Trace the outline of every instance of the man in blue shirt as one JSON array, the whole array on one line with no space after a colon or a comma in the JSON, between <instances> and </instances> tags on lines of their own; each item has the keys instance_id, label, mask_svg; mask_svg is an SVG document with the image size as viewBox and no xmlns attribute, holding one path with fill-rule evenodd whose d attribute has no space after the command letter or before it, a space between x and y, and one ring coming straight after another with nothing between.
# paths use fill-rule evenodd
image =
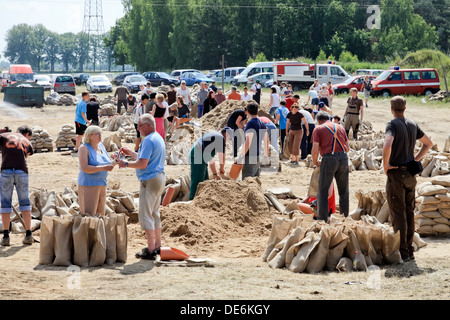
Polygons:
<instances>
[{"instance_id":1,"label":"man in blue shirt","mask_svg":"<svg viewBox=\"0 0 450 320\"><path fill-rule=\"evenodd\" d=\"M138 122L138 129L143 137L138 153L131 150L126 147L121 148L120 152L138 160L134 161L119 160L119 168L129 167L136 169L136 173L137 177L140 182L139 205L139 211L138 215L140 223L145 232L147 239L147 247L143 249L141 253L136 254L137 258L153 260L160 251L161 243L161 222L159 209L161 201L161 196L165 186L165 174L164 170L165 156L165 143L162 137L156 131L156 126L154 117L149 114L144 114L139 117Z\"/></svg>"},{"instance_id":2,"label":"man in blue shirt","mask_svg":"<svg viewBox=\"0 0 450 320\"><path fill-rule=\"evenodd\" d=\"M86 92L82 92L82 99L78 103L76 107L75 122L75 128L77 136L75 139L76 143L74 153L77 153L87 127L92 122L87 119L87 102L89 102L90 98L89 92L85 91Z\"/></svg>"},{"instance_id":3,"label":"man in blue shirt","mask_svg":"<svg viewBox=\"0 0 450 320\"><path fill-rule=\"evenodd\" d=\"M247 177L254 177L260 175L260 168L261 164L260 159L260 152L263 139L265 144L265 155L269 156L269 140L266 126L258 117L258 105L256 102L252 102L247 105L246 109L250 119L247 123L244 131L245 133L245 140L243 149L237 163L243 163L242 174L242 181Z\"/></svg>"}]
</instances>

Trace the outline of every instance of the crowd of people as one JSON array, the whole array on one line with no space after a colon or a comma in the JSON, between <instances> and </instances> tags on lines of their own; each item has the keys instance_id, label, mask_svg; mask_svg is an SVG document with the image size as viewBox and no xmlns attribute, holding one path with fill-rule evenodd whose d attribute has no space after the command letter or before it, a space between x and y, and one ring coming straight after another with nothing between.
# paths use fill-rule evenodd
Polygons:
<instances>
[{"instance_id":1,"label":"crowd of people","mask_svg":"<svg viewBox=\"0 0 450 320\"><path fill-rule=\"evenodd\" d=\"M260 176L262 156L268 156L270 144L282 156L287 147L291 158L289 164L298 165L300 160L311 154L314 165L320 167L319 186L317 197L317 219L327 221L330 215L329 190L335 179L339 196L339 210L345 217L349 214L349 195L348 144L350 128L353 132L353 138L357 139L359 125L363 119L364 102L359 97L356 89L352 90L347 102L343 121L331 112L333 96L330 84L319 84L317 80L309 89L307 103L300 103L300 97L287 82L272 86L270 95L269 112L273 119L258 116L262 91L258 81L249 89L245 86L241 94L234 86L226 98L221 88L201 82L198 94L198 118L212 110L225 100L250 100L245 109L237 109L229 115L226 126L217 132L206 132L193 145L190 152L191 185L189 199L195 198L198 184L209 179L209 169L215 179L220 180L225 174L225 158L227 143L232 138L234 164L241 166L242 178ZM75 111L76 146L74 150L79 160L78 192L80 211L90 215L105 214L106 191L108 175L115 167L134 169L140 186L139 197L139 220L147 238L147 246L135 257L152 260L159 254L161 245L161 220L159 211L162 193L165 186L165 139L168 121L170 128L176 129L180 124L189 122L192 103L190 91L183 80L178 90L172 85L167 93L158 93L149 84L141 89L139 101L123 87L118 87L115 94L117 105L117 114L121 114L122 108L133 117L137 135L133 151L125 146L111 159L102 143L102 131L98 124L98 102L84 91ZM405 118L406 99L394 96L391 100L391 109L394 119L386 126L386 138L383 154L384 170L388 178L386 188L394 229L400 230L401 242L400 249L403 259L413 259L412 238L414 231L414 190L416 183L415 174L411 169L411 163L417 165L432 146L432 142L415 122ZM28 170L25 159L34 153L30 143L32 132L28 126L20 126L16 133L0 133L0 145L2 149L2 160L0 186L2 219L4 230L1 246L10 246L8 225L12 209L11 200L14 186L18 192L19 204L26 230L24 244L34 243L30 228L31 207L28 195ZM422 141L422 147L417 156L413 154L416 139ZM216 166L216 154L219 159L219 167Z\"/></svg>"}]
</instances>

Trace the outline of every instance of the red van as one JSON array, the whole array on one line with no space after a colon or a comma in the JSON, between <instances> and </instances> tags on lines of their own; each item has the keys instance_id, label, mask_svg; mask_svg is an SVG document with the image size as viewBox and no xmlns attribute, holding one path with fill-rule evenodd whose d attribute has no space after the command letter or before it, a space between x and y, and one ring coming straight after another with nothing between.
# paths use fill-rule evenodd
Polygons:
<instances>
[{"instance_id":1,"label":"red van","mask_svg":"<svg viewBox=\"0 0 450 320\"><path fill-rule=\"evenodd\" d=\"M34 81L34 76L33 71L31 66L27 64L18 64L16 65L10 65L9 74L9 83L10 85L15 83L19 81L32 82Z\"/></svg>"},{"instance_id":2,"label":"red van","mask_svg":"<svg viewBox=\"0 0 450 320\"><path fill-rule=\"evenodd\" d=\"M372 85L371 96L379 96L388 97L392 95L419 95L423 94L428 95L438 92L440 89L440 82L438 74L435 69L400 69L397 67L393 69L385 71L372 81Z\"/></svg>"}]
</instances>

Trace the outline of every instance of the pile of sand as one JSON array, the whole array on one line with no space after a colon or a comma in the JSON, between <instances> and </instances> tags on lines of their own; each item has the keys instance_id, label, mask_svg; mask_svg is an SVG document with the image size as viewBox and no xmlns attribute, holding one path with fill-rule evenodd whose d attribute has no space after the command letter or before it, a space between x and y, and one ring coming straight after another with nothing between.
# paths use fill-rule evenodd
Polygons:
<instances>
[{"instance_id":1,"label":"pile of sand","mask_svg":"<svg viewBox=\"0 0 450 320\"><path fill-rule=\"evenodd\" d=\"M255 178L249 178L244 181L224 180L207 180L199 185L195 199L189 203L173 203L166 207L161 208L162 232L166 242L175 243L180 243L189 248L201 246L205 248L209 245L219 244L227 245L228 240L243 237L259 237L268 235L275 209L271 208L264 196L259 179ZM254 246L259 246L256 242Z\"/></svg>"}]
</instances>

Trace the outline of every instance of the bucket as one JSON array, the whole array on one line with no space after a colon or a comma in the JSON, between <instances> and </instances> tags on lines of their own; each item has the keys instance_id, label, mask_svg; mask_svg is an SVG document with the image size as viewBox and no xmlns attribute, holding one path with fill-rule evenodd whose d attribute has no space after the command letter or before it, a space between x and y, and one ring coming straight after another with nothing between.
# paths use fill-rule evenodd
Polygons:
<instances>
[{"instance_id":1,"label":"bucket","mask_svg":"<svg viewBox=\"0 0 450 320\"><path fill-rule=\"evenodd\" d=\"M232 179L236 180L238 178L243 166L242 164L236 164L236 163L232 165L229 173L229 177Z\"/></svg>"},{"instance_id":2,"label":"bucket","mask_svg":"<svg viewBox=\"0 0 450 320\"><path fill-rule=\"evenodd\" d=\"M160 250L160 254L161 260L184 260L189 258L189 256L181 250L170 247L161 247Z\"/></svg>"},{"instance_id":3,"label":"bucket","mask_svg":"<svg viewBox=\"0 0 450 320\"><path fill-rule=\"evenodd\" d=\"M164 197L162 202L162 206L167 206L172 200L173 195L175 191L175 190L173 187L169 187Z\"/></svg>"}]
</instances>

